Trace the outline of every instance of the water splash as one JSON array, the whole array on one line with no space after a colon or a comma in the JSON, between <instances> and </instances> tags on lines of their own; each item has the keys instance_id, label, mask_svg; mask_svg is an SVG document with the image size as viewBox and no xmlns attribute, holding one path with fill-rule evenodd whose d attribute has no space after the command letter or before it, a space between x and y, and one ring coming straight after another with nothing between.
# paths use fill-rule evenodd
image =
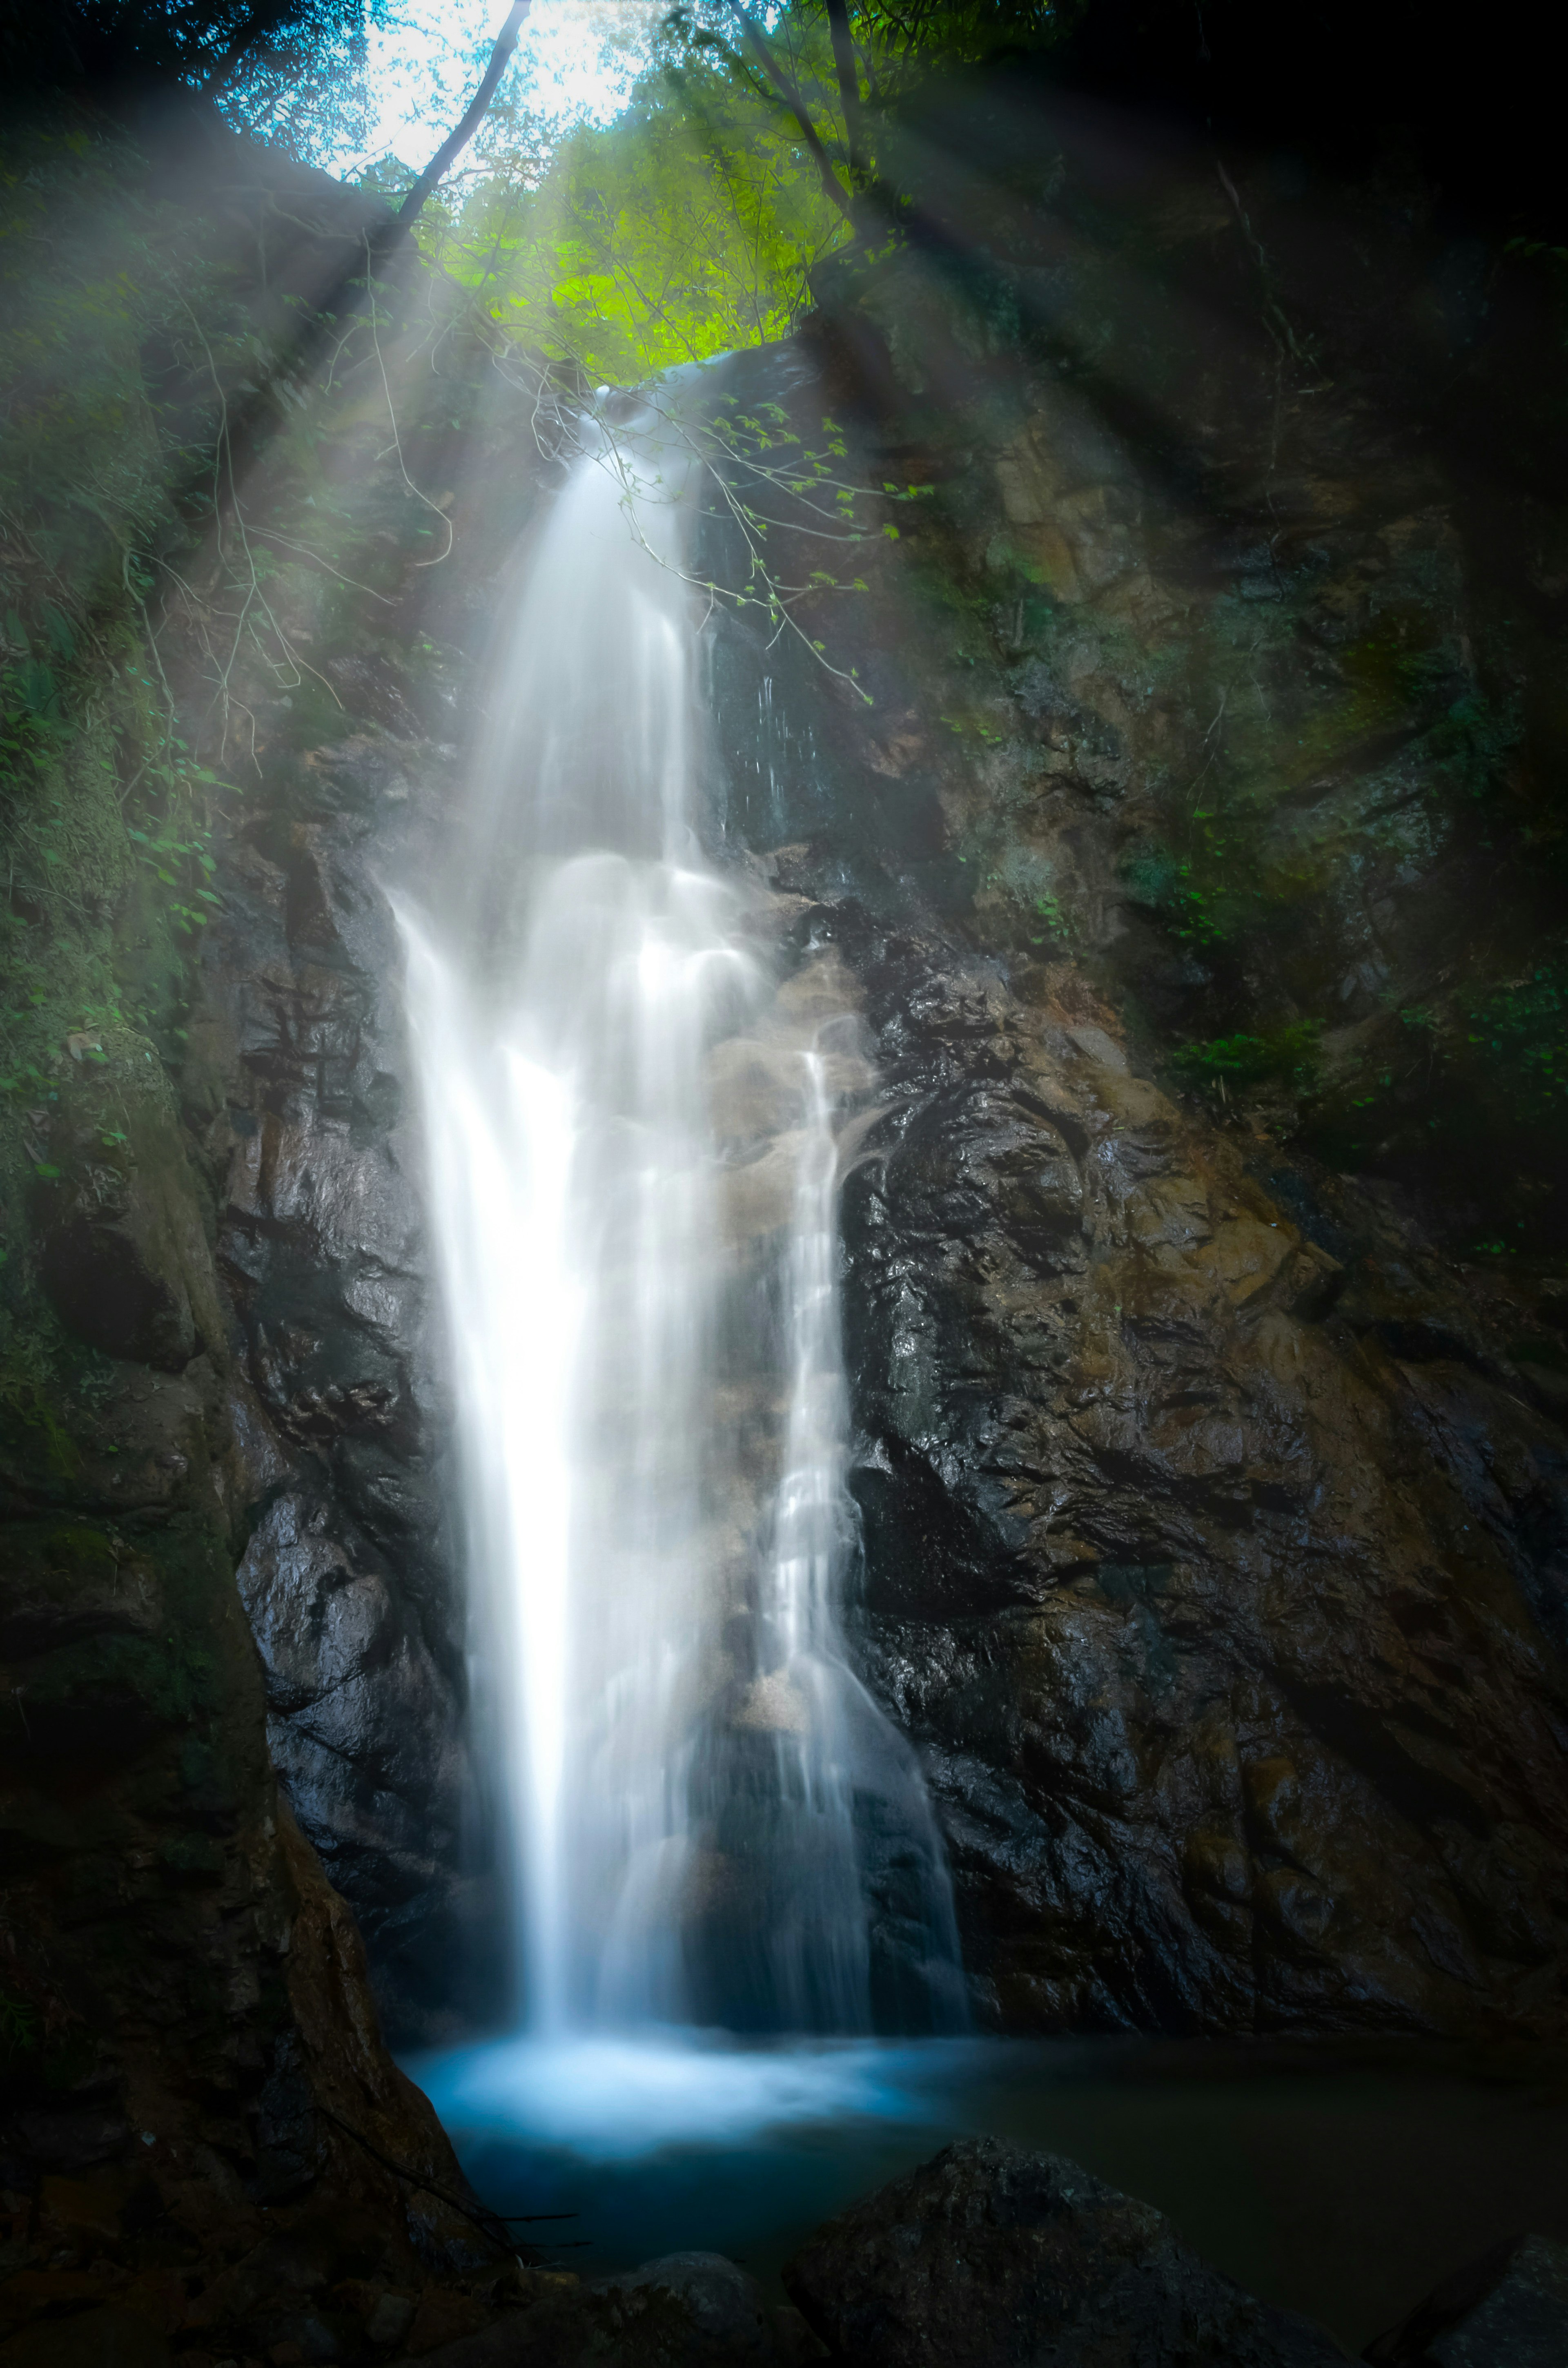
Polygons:
<instances>
[{"instance_id":1,"label":"water splash","mask_svg":"<svg viewBox=\"0 0 1568 2368\"><path fill-rule=\"evenodd\" d=\"M696 688L698 639L684 576L686 448L649 416L633 441L589 442L516 579L449 882L400 913L429 1151L429 1198L451 1338L478 1668L494 1750L503 1846L515 1874L517 2019L543 2038L701 2022L778 2032L952 2027L961 2020L956 1935L941 1850L915 1759L846 1664L839 1612L856 1552L837 1288L835 1124L869 1081L842 974L820 949L781 981L754 949L767 939L765 900L704 861L697 833L708 735Z\"/></svg>"},{"instance_id":2,"label":"water splash","mask_svg":"<svg viewBox=\"0 0 1568 2368\"><path fill-rule=\"evenodd\" d=\"M587 2160L631 2160L673 2147L747 2146L790 2126L841 2125L846 2121L919 2121L932 2114L931 2092L968 2068L985 2044L966 2040L892 2044L863 2040L768 2048L724 2046L720 2034L677 2033L634 2037L588 2035L548 2042L526 2037L440 2054L416 2062L418 2078L446 2123L468 2141L498 2135L541 2148L562 2147Z\"/></svg>"}]
</instances>

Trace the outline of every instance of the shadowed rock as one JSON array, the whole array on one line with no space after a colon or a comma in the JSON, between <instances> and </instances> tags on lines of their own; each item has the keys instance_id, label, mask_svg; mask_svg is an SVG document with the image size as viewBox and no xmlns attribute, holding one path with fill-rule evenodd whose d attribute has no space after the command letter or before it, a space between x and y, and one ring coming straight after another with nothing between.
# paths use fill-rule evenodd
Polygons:
<instances>
[{"instance_id":1,"label":"shadowed rock","mask_svg":"<svg viewBox=\"0 0 1568 2368\"><path fill-rule=\"evenodd\" d=\"M1436 2288L1400 2326L1369 2345L1364 2357L1382 2368L1558 2368L1568 2356L1568 2247L1540 2236L1525 2236L1494 2248Z\"/></svg>"},{"instance_id":2,"label":"shadowed rock","mask_svg":"<svg viewBox=\"0 0 1568 2368\"><path fill-rule=\"evenodd\" d=\"M790 2368L824 2357L823 2348L793 2308L768 2305L756 2282L737 2264L718 2254L692 2250L662 2257L589 2286L568 2275L535 2272L522 2280L522 2305L483 2329L434 2350L419 2348L421 2368ZM415 2352L395 2368L411 2368Z\"/></svg>"},{"instance_id":3,"label":"shadowed rock","mask_svg":"<svg viewBox=\"0 0 1568 2368\"><path fill-rule=\"evenodd\" d=\"M1138 434L1101 418L1037 345L968 363L949 333L952 392L932 412L939 315L977 317L911 279L866 285L854 317L889 336L882 410L859 385L850 432L863 482L881 484L911 449L941 491L874 560L842 639L875 708L825 697L816 669L726 621L714 664L730 829L798 906L797 952L842 959L879 1080L877 1113L843 1155L843 1307L864 1562L847 1622L859 1677L917 1750L947 1846L975 2018L1009 2031L1558 2032L1563 2025L1563 1668L1565 1546L1559 1287L1468 1254L1471 1223L1434 1194L1309 1151L1285 1088L1241 1107L1192 1079L1177 1044L1240 1026L1195 944L1150 923L1137 850L1171 836L1161 787L1193 717L1182 780L1202 774L1219 694L1168 700L1157 666L1190 661L1209 630L1184 572L1205 543L1224 617L1254 568L1216 509L1162 486ZM1257 930L1257 1005L1334 1012L1334 1028L1376 1028L1453 949L1437 843L1388 944L1400 987L1366 987L1363 900L1326 896L1310 931ZM1279 644L1281 780L1324 684L1297 670L1330 571L1290 580L1301 635ZM731 365L749 401L778 400L805 434L826 386L802 386L810 340ZM1405 549L1429 583L1459 579L1460 540L1411 479ZM1384 767L1345 710L1343 794L1370 813ZM915 580L974 599L960 650L949 606L924 617ZM1428 727L1412 715L1407 762L1418 778ZM1004 605L1011 549L1055 587L1021 575Z\"/></svg>"},{"instance_id":4,"label":"shadowed rock","mask_svg":"<svg viewBox=\"0 0 1568 2368\"><path fill-rule=\"evenodd\" d=\"M1345 2358L1327 2335L1307 2320L1261 2304L1188 2251L1159 2212L1105 2185L1068 2160L983 2140L962 2142L825 2225L784 2270L785 2288L833 2353L870 2368L1312 2368Z\"/></svg>"},{"instance_id":5,"label":"shadowed rock","mask_svg":"<svg viewBox=\"0 0 1568 2368\"><path fill-rule=\"evenodd\" d=\"M691 2350L687 2355L692 2361L755 2360L763 2368L784 2368L784 2363L821 2357L821 2348L792 2307L774 2308L767 2304L757 2282L737 2264L714 2252L683 2251L656 2259L607 2282L599 2291L607 2296L664 2296L682 2306L692 2326Z\"/></svg>"}]
</instances>

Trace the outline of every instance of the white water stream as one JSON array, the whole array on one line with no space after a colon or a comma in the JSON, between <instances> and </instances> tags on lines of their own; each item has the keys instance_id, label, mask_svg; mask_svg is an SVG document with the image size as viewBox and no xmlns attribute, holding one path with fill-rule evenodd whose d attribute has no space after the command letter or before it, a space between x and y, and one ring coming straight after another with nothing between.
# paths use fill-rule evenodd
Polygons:
<instances>
[{"instance_id":1,"label":"white water stream","mask_svg":"<svg viewBox=\"0 0 1568 2368\"><path fill-rule=\"evenodd\" d=\"M698 680L699 637L678 563L689 525L679 446L646 420L631 463L608 441L579 459L515 580L458 844L458 879L400 908L428 1144L429 1199L451 1341L471 1574L474 1663L513 1884L517 2025L545 2043L693 2023L764 2032L864 2032L889 2021L950 2029L961 2017L950 1890L915 1761L846 1665L839 1612L856 1547L838 1297L836 1123L869 1083L841 974L820 951L779 983L758 897L705 860L696 833L708 751Z\"/></svg>"}]
</instances>

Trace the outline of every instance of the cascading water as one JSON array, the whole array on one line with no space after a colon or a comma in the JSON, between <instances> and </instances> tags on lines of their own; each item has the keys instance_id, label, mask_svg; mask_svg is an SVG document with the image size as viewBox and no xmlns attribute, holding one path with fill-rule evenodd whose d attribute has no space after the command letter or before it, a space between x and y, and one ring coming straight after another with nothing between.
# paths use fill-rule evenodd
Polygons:
<instances>
[{"instance_id":1,"label":"cascading water","mask_svg":"<svg viewBox=\"0 0 1568 2368\"><path fill-rule=\"evenodd\" d=\"M870 1082L831 951L812 952L782 985L754 950L765 935L757 897L705 861L697 833L707 747L696 683L699 636L679 561L687 527L687 446L650 412L631 431L588 440L517 578L450 882L402 915L428 1142L430 1202L450 1326L472 1570L476 1668L494 1735L504 1845L515 1870L517 2018L540 2038L695 2024L778 2033L955 2027L962 2018L950 1892L915 1759L846 1666L838 1618L855 1547L837 1291L835 1119Z\"/></svg>"}]
</instances>

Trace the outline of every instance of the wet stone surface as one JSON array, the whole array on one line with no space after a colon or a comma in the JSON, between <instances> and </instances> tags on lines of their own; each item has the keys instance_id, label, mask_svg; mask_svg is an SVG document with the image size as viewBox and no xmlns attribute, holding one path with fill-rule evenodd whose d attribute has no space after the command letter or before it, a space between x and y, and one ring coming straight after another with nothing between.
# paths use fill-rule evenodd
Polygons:
<instances>
[{"instance_id":1,"label":"wet stone surface","mask_svg":"<svg viewBox=\"0 0 1568 2368\"><path fill-rule=\"evenodd\" d=\"M446 776L431 747L364 732L284 771L268 802L256 801L228 855L229 905L209 944L205 1001L184 1083L187 1111L220 1197L217 1259L243 1334L266 1474L238 1582L267 1673L269 1748L297 1816L364 1928L390 2029L427 2038L464 2005L463 1966L483 1983L494 1952L457 1940L483 1920L463 1837L472 1804L465 1730L464 1619L445 1465L448 1429L431 1296L401 989L401 950L387 883L415 871Z\"/></svg>"},{"instance_id":2,"label":"wet stone surface","mask_svg":"<svg viewBox=\"0 0 1568 2368\"><path fill-rule=\"evenodd\" d=\"M1263 2305L1193 2256L1154 2210L1110 2189L1066 2159L978 2140L958 2144L821 2228L784 2271L787 2289L835 2356L873 2368L1119 2368L1119 2362L1169 2368L1324 2368L1346 2356L1325 2333L1303 2318Z\"/></svg>"},{"instance_id":3,"label":"wet stone surface","mask_svg":"<svg viewBox=\"0 0 1568 2368\"><path fill-rule=\"evenodd\" d=\"M864 1556L852 1628L867 1680L919 1748L949 1845L977 2014L1004 2028L1561 2032L1566 2007L1568 1463L1561 1399L1562 1281L1549 1259L1478 1268L1439 1168L1425 1199L1393 1155L1346 1173L1279 1085L1231 1102L1172 1064L1181 1037L1336 1000L1320 1076L1351 1076L1390 1009L1437 993L1460 923L1465 811L1439 751L1437 675L1369 677L1369 636L1404 630L1456 663L1503 666L1496 589L1468 537L1464 462L1418 436L1406 357L1347 311L1332 323L1360 393L1292 412L1291 528L1271 557L1261 520L1276 500L1255 332L1197 245L1170 263L1233 332L1202 384L1179 337L1163 329L1138 366L1169 372L1141 416L1085 373L1076 339L1146 336L1102 227L1063 241L1049 296L1018 275L1009 328L995 279L931 279L905 261L844 289L792 351L736 363L744 400L776 402L806 442L832 407L860 482L929 478L930 497L857 552L867 591L837 610L833 665L857 668L870 706L801 644L723 624L715 664L730 828L799 906L795 944L835 948L867 1019L879 1118L844 1143L845 1304ZM1172 822L1169 785L1219 769L1276 838L1315 849L1278 919L1233 948L1215 922L1156 930L1145 856ZM1250 706L1222 656L1252 603ZM1207 459L1219 386L1227 391L1223 488ZM1415 268L1395 240L1375 269ZM1458 601L1475 638L1449 639Z\"/></svg>"}]
</instances>

